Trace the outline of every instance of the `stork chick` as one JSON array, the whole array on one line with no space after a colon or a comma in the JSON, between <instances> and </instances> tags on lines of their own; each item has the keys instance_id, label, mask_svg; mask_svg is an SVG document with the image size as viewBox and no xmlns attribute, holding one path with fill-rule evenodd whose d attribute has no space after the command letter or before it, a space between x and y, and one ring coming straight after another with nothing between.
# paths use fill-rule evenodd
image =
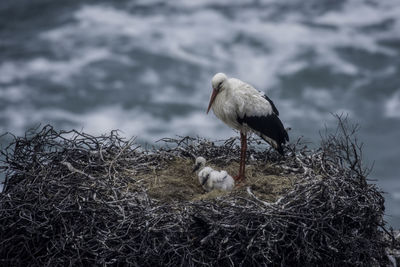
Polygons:
<instances>
[{"instance_id":1,"label":"stork chick","mask_svg":"<svg viewBox=\"0 0 400 267\"><path fill-rule=\"evenodd\" d=\"M235 182L233 178L225 171L224 170L220 171L213 170L211 167L205 167L200 171L198 175L199 181L203 188L207 191L211 191L215 189L226 191L230 191L234 188Z\"/></svg>"},{"instance_id":2,"label":"stork chick","mask_svg":"<svg viewBox=\"0 0 400 267\"><path fill-rule=\"evenodd\" d=\"M234 180L225 170L219 171L214 170L210 167L205 167L206 160L202 157L197 157L194 165L193 172L200 170L198 174L198 178L199 182L205 190L209 192L215 189L226 191L232 190L235 184Z\"/></svg>"}]
</instances>

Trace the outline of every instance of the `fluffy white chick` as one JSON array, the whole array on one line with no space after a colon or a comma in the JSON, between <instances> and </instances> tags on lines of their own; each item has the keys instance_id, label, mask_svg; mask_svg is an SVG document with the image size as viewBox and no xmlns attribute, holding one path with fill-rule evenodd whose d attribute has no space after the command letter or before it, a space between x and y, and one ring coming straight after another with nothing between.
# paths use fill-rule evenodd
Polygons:
<instances>
[{"instance_id":1,"label":"fluffy white chick","mask_svg":"<svg viewBox=\"0 0 400 267\"><path fill-rule=\"evenodd\" d=\"M228 191L232 190L235 184L234 179L225 171L217 171L209 167L204 167L206 160L202 157L198 157L194 166L193 171L199 170L202 166L203 167L198 174L198 178L199 182L206 191L211 191L215 189L223 190L224 191Z\"/></svg>"}]
</instances>

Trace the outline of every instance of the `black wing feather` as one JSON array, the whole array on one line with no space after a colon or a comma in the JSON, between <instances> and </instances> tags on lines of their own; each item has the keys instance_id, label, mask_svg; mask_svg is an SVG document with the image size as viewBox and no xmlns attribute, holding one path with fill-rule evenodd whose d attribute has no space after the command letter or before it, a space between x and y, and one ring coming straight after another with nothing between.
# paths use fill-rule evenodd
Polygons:
<instances>
[{"instance_id":1,"label":"black wing feather","mask_svg":"<svg viewBox=\"0 0 400 267\"><path fill-rule=\"evenodd\" d=\"M237 120L240 124L245 124L252 129L258 134L259 134L261 138L268 142L268 141L264 139L262 135L266 136L270 138L275 141L279 145L276 148L280 154L283 154L282 144L284 144L289 140L289 136L277 114L273 114L268 115L264 116L248 116L246 115L242 118L238 117ZM273 104L272 105L274 108Z\"/></svg>"},{"instance_id":2,"label":"black wing feather","mask_svg":"<svg viewBox=\"0 0 400 267\"><path fill-rule=\"evenodd\" d=\"M261 92L260 92L265 99L270 103L273 111L277 116L279 116L279 112L273 102L265 93Z\"/></svg>"}]
</instances>

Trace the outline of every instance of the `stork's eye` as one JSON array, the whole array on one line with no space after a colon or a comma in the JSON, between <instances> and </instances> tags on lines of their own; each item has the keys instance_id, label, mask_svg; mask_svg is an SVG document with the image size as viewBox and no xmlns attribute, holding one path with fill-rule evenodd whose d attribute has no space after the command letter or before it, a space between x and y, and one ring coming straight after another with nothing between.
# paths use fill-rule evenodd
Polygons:
<instances>
[{"instance_id":1,"label":"stork's eye","mask_svg":"<svg viewBox=\"0 0 400 267\"><path fill-rule=\"evenodd\" d=\"M223 82L221 81L217 86L217 87L219 90L222 86Z\"/></svg>"}]
</instances>

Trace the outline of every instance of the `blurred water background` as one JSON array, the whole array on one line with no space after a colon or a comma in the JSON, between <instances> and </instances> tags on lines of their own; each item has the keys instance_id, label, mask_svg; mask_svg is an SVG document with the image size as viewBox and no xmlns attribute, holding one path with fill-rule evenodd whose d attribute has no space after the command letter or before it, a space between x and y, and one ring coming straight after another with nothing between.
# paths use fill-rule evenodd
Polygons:
<instances>
[{"instance_id":1,"label":"blurred water background","mask_svg":"<svg viewBox=\"0 0 400 267\"><path fill-rule=\"evenodd\" d=\"M57 1L51 0L1 0L0 5L0 133L11 132L20 136L29 128L50 123L60 129L76 128L93 134L100 134L119 128L126 137L137 136L139 141L152 144L160 138L181 135L198 135L215 139L231 137L236 134L212 115L205 113L211 91L210 79L214 73L221 71L248 82L267 93L276 103L285 126L292 126L291 139L302 136L307 140L318 143L320 130L337 125L331 113L347 113L352 121L360 124L359 138L365 143L366 164L376 163L370 176L385 192L387 213L386 220L396 228L400 228L400 147L400 2L396 0L307 0L221 0L178 0L168 1L146 0L97 1L83 0Z\"/></svg>"}]
</instances>

